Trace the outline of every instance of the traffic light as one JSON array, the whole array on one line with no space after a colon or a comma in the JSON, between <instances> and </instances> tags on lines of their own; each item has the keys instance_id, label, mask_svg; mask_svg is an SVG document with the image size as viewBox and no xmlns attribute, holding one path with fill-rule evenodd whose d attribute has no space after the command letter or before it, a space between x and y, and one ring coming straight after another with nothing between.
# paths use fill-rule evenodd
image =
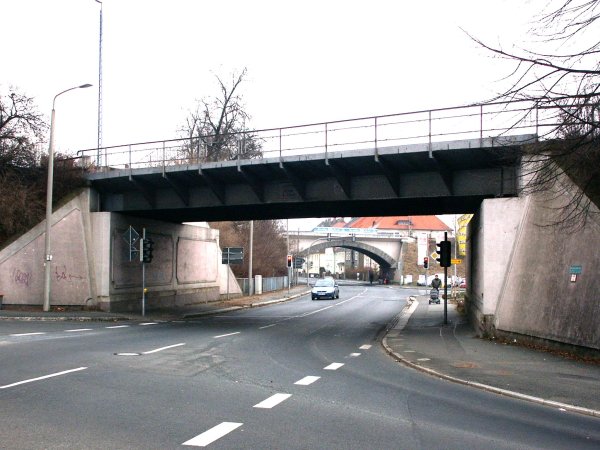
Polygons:
<instances>
[{"instance_id":1,"label":"traffic light","mask_svg":"<svg viewBox=\"0 0 600 450\"><path fill-rule=\"evenodd\" d=\"M287 255L287 267L290 268L292 267L292 263L293 259L292 255Z\"/></svg>"},{"instance_id":2,"label":"traffic light","mask_svg":"<svg viewBox=\"0 0 600 450\"><path fill-rule=\"evenodd\" d=\"M151 263L151 262L153 258L153 249L154 243L152 239L148 237L149 238L141 239L141 244L142 250L141 255L142 259L141 259L143 263Z\"/></svg>"},{"instance_id":3,"label":"traffic light","mask_svg":"<svg viewBox=\"0 0 600 450\"><path fill-rule=\"evenodd\" d=\"M423 267L426 269L428 268L429 264L429 259L428 257L424 257L423 263Z\"/></svg>"},{"instance_id":4,"label":"traffic light","mask_svg":"<svg viewBox=\"0 0 600 450\"><path fill-rule=\"evenodd\" d=\"M309 268L312 269L313 267L313 261L310 261L309 264Z\"/></svg>"},{"instance_id":5,"label":"traffic light","mask_svg":"<svg viewBox=\"0 0 600 450\"><path fill-rule=\"evenodd\" d=\"M449 240L444 240L437 244L439 257L435 259L439 262L441 267L451 267L451 244Z\"/></svg>"}]
</instances>

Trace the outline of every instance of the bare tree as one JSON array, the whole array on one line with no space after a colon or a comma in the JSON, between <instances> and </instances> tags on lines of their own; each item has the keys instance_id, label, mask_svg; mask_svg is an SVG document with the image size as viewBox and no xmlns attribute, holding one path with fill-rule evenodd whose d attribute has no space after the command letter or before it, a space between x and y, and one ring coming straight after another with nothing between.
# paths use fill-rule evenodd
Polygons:
<instances>
[{"instance_id":1,"label":"bare tree","mask_svg":"<svg viewBox=\"0 0 600 450\"><path fill-rule=\"evenodd\" d=\"M44 139L48 127L42 116L38 111L33 99L11 89L8 95L0 97L0 247L6 245L10 238L21 234L43 219L45 210L47 163L47 156L39 156L37 148ZM61 197L65 196L84 184L82 172L75 164L75 159L59 154L55 154L54 175L54 196L55 204L61 201Z\"/></svg>"},{"instance_id":2,"label":"bare tree","mask_svg":"<svg viewBox=\"0 0 600 450\"><path fill-rule=\"evenodd\" d=\"M280 222L276 220L264 220L262 221L254 221L253 258L253 273L265 276L282 276L287 274L286 261L286 239ZM237 277L247 277L248 273L249 239L249 221L236 221L234 222L212 222L208 224L213 228L220 230L220 247L243 247L245 255L243 265L232 265L232 269Z\"/></svg>"},{"instance_id":3,"label":"bare tree","mask_svg":"<svg viewBox=\"0 0 600 450\"><path fill-rule=\"evenodd\" d=\"M254 133L246 130L246 124L250 118L246 111L242 96L239 92L247 72L245 68L239 75L233 74L231 78L231 83L227 84L218 76L216 77L219 85L219 96L204 98L198 102L196 110L190 114L182 130L189 140L189 145L184 151L184 157L190 160L209 161L216 161L231 160L239 157L247 159L261 156L261 143Z\"/></svg>"},{"instance_id":4,"label":"bare tree","mask_svg":"<svg viewBox=\"0 0 600 450\"><path fill-rule=\"evenodd\" d=\"M37 110L32 98L26 96L11 88L7 95L0 95L0 172L10 167L31 167L36 164L37 157L35 147L38 141L42 141L44 135L47 130L47 125L42 116Z\"/></svg>"},{"instance_id":5,"label":"bare tree","mask_svg":"<svg viewBox=\"0 0 600 450\"><path fill-rule=\"evenodd\" d=\"M567 192L572 200L561 209L554 224L565 227L582 226L595 210L590 203L600 207L600 62L600 33L598 27L600 15L600 0L563 0L559 5L542 12L534 23L531 32L534 38L530 49L511 51L489 45L478 39L471 37L477 43L497 56L515 62L514 71L507 77L509 87L492 100L532 100L531 112L536 109L544 111L556 125L546 130L540 143L526 147L524 152L530 168L526 175L525 193L552 192L556 195L565 194L565 186L560 180L567 174L578 188L576 192Z\"/></svg>"}]
</instances>

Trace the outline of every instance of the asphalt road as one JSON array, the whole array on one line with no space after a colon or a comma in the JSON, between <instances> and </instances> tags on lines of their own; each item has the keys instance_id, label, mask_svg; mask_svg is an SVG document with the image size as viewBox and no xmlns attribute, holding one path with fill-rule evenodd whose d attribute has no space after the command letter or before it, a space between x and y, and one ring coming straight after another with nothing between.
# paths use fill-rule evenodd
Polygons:
<instances>
[{"instance_id":1,"label":"asphalt road","mask_svg":"<svg viewBox=\"0 0 600 450\"><path fill-rule=\"evenodd\" d=\"M0 330L0 449L170 449L206 446L216 449L416 449L483 448L506 449L600 448L599 419L564 412L443 381L402 366L386 354L379 343L388 323L401 311L410 292L386 286L341 286L340 300L311 301L309 295L290 302L187 321L138 323L2 322Z\"/></svg>"}]
</instances>

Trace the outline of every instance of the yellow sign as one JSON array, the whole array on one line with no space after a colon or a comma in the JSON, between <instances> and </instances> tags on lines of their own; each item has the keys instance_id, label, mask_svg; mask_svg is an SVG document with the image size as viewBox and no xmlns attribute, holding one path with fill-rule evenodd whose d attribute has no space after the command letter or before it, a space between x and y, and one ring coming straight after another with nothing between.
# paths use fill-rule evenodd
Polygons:
<instances>
[{"instance_id":1,"label":"yellow sign","mask_svg":"<svg viewBox=\"0 0 600 450\"><path fill-rule=\"evenodd\" d=\"M467 226L469 222L473 216L473 214L466 214L461 216L457 219L458 227L457 234L456 238L458 243L458 253L461 257L466 255L466 240Z\"/></svg>"},{"instance_id":2,"label":"yellow sign","mask_svg":"<svg viewBox=\"0 0 600 450\"><path fill-rule=\"evenodd\" d=\"M451 259L451 264L454 265L460 265L462 262L462 260L460 259Z\"/></svg>"}]
</instances>

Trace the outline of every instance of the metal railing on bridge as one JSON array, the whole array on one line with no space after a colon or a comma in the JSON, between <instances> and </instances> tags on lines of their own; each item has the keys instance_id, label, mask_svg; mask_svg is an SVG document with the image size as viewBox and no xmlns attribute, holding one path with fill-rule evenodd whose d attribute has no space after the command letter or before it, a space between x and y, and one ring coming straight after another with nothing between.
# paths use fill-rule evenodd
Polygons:
<instances>
[{"instance_id":1,"label":"metal railing on bridge","mask_svg":"<svg viewBox=\"0 0 600 450\"><path fill-rule=\"evenodd\" d=\"M78 153L87 163L91 170L103 170L201 164L211 162L280 157L294 155L325 154L326 159L329 153L369 148L377 152L377 148L429 143L430 148L434 142L465 139L477 139L524 134L544 136L553 132L559 123L562 109L555 105L539 100L488 103L410 112L269 129L253 130L223 135L208 135L82 150Z\"/></svg>"}]
</instances>

